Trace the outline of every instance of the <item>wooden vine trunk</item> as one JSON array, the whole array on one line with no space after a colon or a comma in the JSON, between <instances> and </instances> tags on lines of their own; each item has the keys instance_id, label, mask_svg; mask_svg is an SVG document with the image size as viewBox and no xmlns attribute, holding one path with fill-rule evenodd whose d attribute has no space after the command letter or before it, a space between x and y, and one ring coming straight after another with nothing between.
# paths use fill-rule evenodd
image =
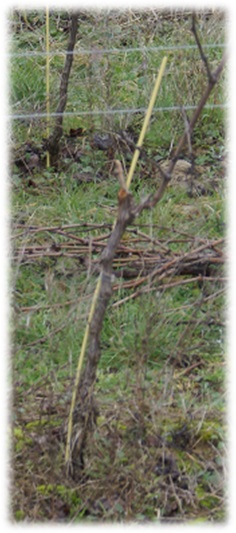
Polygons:
<instances>
[{"instance_id":1,"label":"wooden vine trunk","mask_svg":"<svg viewBox=\"0 0 236 533\"><path fill-rule=\"evenodd\" d=\"M69 38L65 62L61 77L60 89L59 102L55 112L59 115L56 118L55 125L54 129L47 142L47 149L50 155L50 159L52 167L56 163L60 145L60 141L62 136L63 130L63 114L65 110L67 101L69 79L73 61L74 54L73 53L76 42L77 31L78 25L78 13L74 12L71 17L71 22Z\"/></svg>"},{"instance_id":2,"label":"wooden vine trunk","mask_svg":"<svg viewBox=\"0 0 236 533\"><path fill-rule=\"evenodd\" d=\"M100 346L100 336L106 311L112 292L112 266L114 257L123 234L129 224L145 209L152 209L160 200L170 180L177 161L185 144L190 138L196 123L214 86L217 82L223 69L227 57L224 56L215 71L211 73L207 60L202 51L197 35L193 17L193 31L195 35L201 57L206 67L208 82L197 107L189 123L185 125L185 130L178 143L173 156L166 172L162 171L162 181L154 194L150 194L136 206L132 196L125 187L125 182L119 171L119 164L117 174L121 187L118 196L118 213L116 222L100 260L100 269L101 282L98 297L89 327L89 334L86 365L78 384L76 401L73 413L73 437L69 439L70 453L70 459L67 465L67 473L76 478L80 475L84 461L83 457L88 433L93 427L96 421L97 411L93 396L93 392L98 363L101 355Z\"/></svg>"}]
</instances>

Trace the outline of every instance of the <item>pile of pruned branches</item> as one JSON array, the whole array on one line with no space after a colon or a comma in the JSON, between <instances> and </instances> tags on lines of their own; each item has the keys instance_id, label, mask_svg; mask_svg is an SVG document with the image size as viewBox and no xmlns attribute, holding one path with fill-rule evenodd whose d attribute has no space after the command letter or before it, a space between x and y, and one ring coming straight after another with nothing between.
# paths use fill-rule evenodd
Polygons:
<instances>
[{"instance_id":1,"label":"pile of pruned branches","mask_svg":"<svg viewBox=\"0 0 236 533\"><path fill-rule=\"evenodd\" d=\"M134 224L128 228L126 239L120 242L117 247L112 264L113 284L113 290L120 288L120 278L122 282L122 288L132 289L148 284L150 289L150 283L154 281L164 288L205 279L209 281L217 279L223 281L221 265L225 263L224 250L224 238L211 240L189 235L185 232L177 231L178 235L166 240L152 237L138 226ZM57 259L63 257L75 260L81 271L89 271L92 275L101 272L100 255L106 248L108 240L112 232L112 226L108 224L77 223L79 224L52 227L38 227L19 224L15 226L15 237L18 241L23 235L23 244L15 247L14 254L16 262L29 263L47 258ZM38 233L43 240L43 244L27 244L24 242L31 237L35 238ZM181 244L182 251L172 251L172 244ZM98 236L91 236L94 232L102 229L107 230ZM79 236L80 232L88 232L88 237ZM178 276L178 280L174 280L174 276Z\"/></svg>"}]
</instances>

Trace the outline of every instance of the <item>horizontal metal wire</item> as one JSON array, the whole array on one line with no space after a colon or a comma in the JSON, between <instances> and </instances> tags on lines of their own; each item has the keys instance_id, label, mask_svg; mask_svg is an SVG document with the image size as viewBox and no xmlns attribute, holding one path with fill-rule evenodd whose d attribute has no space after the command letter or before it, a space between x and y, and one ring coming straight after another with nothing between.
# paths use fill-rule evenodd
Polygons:
<instances>
[{"instance_id":1,"label":"horizontal metal wire","mask_svg":"<svg viewBox=\"0 0 236 533\"><path fill-rule=\"evenodd\" d=\"M83 116L106 115L127 114L142 113L146 112L146 108L142 107L141 108L121 109L112 109L102 110L84 111L80 110L71 112L59 113L50 113L50 118L55 118L61 116L65 117L68 116ZM8 119L13 120L43 119L48 118L47 112L43 113L21 114L12 114L8 115ZM185 111L197 109L197 105L187 105L185 106L157 107L153 109L153 112L165 112L180 111L184 108ZM227 104L209 104L205 105L205 109L219 109L217 108L225 109L228 107Z\"/></svg>"},{"instance_id":2,"label":"horizontal metal wire","mask_svg":"<svg viewBox=\"0 0 236 533\"><path fill-rule=\"evenodd\" d=\"M174 46L145 47L125 48L113 48L109 49L103 48L95 48L86 50L82 49L70 52L64 51L55 51L47 53L42 51L22 52L10 52L6 55L13 57L40 57L49 55L50 57L63 55L63 57L66 55L89 55L112 54L138 52L157 52L167 51L190 50L199 48L197 45L176 45ZM222 48L227 46L223 43L213 43L211 44L203 44L202 47L207 49Z\"/></svg>"}]
</instances>

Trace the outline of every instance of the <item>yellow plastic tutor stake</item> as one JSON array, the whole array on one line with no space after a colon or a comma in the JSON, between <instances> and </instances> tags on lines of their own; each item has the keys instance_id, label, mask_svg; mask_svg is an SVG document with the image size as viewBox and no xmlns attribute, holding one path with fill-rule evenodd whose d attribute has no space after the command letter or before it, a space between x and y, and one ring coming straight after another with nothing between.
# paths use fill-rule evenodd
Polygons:
<instances>
[{"instance_id":1,"label":"yellow plastic tutor stake","mask_svg":"<svg viewBox=\"0 0 236 533\"><path fill-rule=\"evenodd\" d=\"M81 374L82 366L84 359L89 335L91 322L93 317L97 301L99 296L102 276L102 272L101 272L97 283L93 297L82 344L81 351L79 356L77 368L70 409L68 421L67 437L65 455L65 461L68 471L71 465L71 446L73 426L73 414L75 407L77 392ZM133 158L126 182L127 191L130 185L139 155L140 148L141 148L150 119L153 108L157 95L167 62L167 57L164 57L153 91L139 138L136 150L135 150Z\"/></svg>"},{"instance_id":2,"label":"yellow plastic tutor stake","mask_svg":"<svg viewBox=\"0 0 236 533\"><path fill-rule=\"evenodd\" d=\"M165 56L162 61L162 62L155 84L150 100L149 104L140 134L136 149L135 150L131 165L128 174L126 184L127 191L129 189L130 185L134 172L138 159L140 153L140 149L143 143L152 112L158 92L161 82L166 66L167 61L167 57Z\"/></svg>"},{"instance_id":3,"label":"yellow plastic tutor stake","mask_svg":"<svg viewBox=\"0 0 236 533\"><path fill-rule=\"evenodd\" d=\"M75 407L78 386L80 380L81 372L87 345L91 322L94 314L95 308L99 294L100 290L101 282L101 274L100 274L95 290L92 301L88 318L83 340L80 355L78 361L77 369L76 374L71 403L68 422L67 438L65 454L65 461L68 468L69 468L71 459L71 444L73 425L73 414Z\"/></svg>"},{"instance_id":4,"label":"yellow plastic tutor stake","mask_svg":"<svg viewBox=\"0 0 236 533\"><path fill-rule=\"evenodd\" d=\"M49 9L50 8L46 7L46 113L47 117L46 119L47 123L46 130L46 136L48 140L50 132L49 126L50 114L50 67L49 46ZM50 155L48 151L46 153L46 165L48 169L50 165Z\"/></svg>"}]
</instances>

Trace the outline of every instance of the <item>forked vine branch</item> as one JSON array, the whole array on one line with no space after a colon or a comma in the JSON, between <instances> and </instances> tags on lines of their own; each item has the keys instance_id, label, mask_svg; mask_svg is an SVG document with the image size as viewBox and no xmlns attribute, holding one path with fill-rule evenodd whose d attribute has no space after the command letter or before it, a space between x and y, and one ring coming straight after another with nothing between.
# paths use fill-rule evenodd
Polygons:
<instances>
[{"instance_id":1,"label":"forked vine branch","mask_svg":"<svg viewBox=\"0 0 236 533\"><path fill-rule=\"evenodd\" d=\"M203 55L202 49L197 35L195 23L195 16L193 16L193 30L202 60L206 66L208 81L198 105L177 145L167 171L162 173L161 183L157 191L149 195L143 200L136 204L131 193L125 185L126 181L122 173L122 168L120 162L115 162L115 171L121 186L118 196L118 212L116 221L109 238L106 246L101 255L100 262L100 280L99 293L89 325L87 356L85 367L76 389L76 406L73 412L73 437L67 442L70 452L66 459L67 473L76 477L83 466L83 456L88 432L92 429L96 419L97 412L94 400L93 392L98 363L101 355L100 344L100 337L105 313L109 303L112 292L112 271L113 261L122 237L126 229L144 209L152 209L160 200L170 180L176 163L185 144L191 136L197 121L214 87L219 79L226 61L226 56L223 57L215 71L211 72L208 62Z\"/></svg>"}]
</instances>

